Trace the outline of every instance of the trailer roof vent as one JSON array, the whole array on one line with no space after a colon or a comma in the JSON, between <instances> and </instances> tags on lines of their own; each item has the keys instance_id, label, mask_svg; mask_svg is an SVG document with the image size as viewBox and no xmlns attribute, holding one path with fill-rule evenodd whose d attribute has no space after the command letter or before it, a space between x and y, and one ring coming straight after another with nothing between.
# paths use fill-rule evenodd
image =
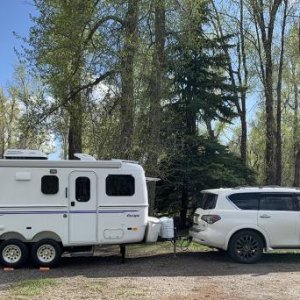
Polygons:
<instances>
[{"instance_id":1,"label":"trailer roof vent","mask_svg":"<svg viewBox=\"0 0 300 300\"><path fill-rule=\"evenodd\" d=\"M10 159L35 160L46 160L48 159L47 155L42 152L38 150L22 149L7 149L4 154L4 158L6 159Z\"/></svg>"},{"instance_id":2,"label":"trailer roof vent","mask_svg":"<svg viewBox=\"0 0 300 300\"><path fill-rule=\"evenodd\" d=\"M88 154L82 153L74 153L74 156L80 160L85 161L96 161L96 159L92 156Z\"/></svg>"}]
</instances>

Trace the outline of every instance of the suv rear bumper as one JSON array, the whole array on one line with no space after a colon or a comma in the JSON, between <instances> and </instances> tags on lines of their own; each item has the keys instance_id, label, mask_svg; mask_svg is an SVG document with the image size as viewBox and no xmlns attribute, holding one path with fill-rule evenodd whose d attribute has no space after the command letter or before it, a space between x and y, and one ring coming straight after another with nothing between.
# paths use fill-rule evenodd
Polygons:
<instances>
[{"instance_id":1,"label":"suv rear bumper","mask_svg":"<svg viewBox=\"0 0 300 300\"><path fill-rule=\"evenodd\" d=\"M205 230L201 230L194 225L194 226L190 228L189 232L189 236L191 236L192 237L194 242L211 247L219 248L224 250L228 250L225 244L224 236L216 231L210 228L206 228Z\"/></svg>"}]
</instances>

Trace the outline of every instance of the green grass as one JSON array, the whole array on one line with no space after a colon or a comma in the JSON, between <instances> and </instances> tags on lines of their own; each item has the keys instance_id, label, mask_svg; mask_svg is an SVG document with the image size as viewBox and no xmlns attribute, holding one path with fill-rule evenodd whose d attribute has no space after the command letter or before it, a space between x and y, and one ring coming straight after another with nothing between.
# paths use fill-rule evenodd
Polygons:
<instances>
[{"instance_id":1,"label":"green grass","mask_svg":"<svg viewBox=\"0 0 300 300\"><path fill-rule=\"evenodd\" d=\"M44 290L49 287L52 287L58 285L58 281L54 279L39 279L37 280L30 280L22 281L12 286L10 290L11 295L13 295L15 299L20 299L25 300L42 295Z\"/></svg>"},{"instance_id":2,"label":"green grass","mask_svg":"<svg viewBox=\"0 0 300 300\"><path fill-rule=\"evenodd\" d=\"M139 288L135 286L130 285L126 285L124 284L119 287L117 291L117 298L122 297L129 298L135 297L144 298L145 294L146 296L146 291L141 288Z\"/></svg>"},{"instance_id":3,"label":"green grass","mask_svg":"<svg viewBox=\"0 0 300 300\"><path fill-rule=\"evenodd\" d=\"M141 255L143 256L164 254L173 252L173 243L169 242L156 242L158 243L148 244L143 244L131 245L127 246L128 250L128 255L131 256L137 256ZM182 239L177 241L176 245L177 247L176 251L178 252L185 251L195 252L200 251L207 251L208 247L201 245L197 243L190 243L189 244L187 240ZM188 249L186 249L187 247L188 245Z\"/></svg>"}]
</instances>

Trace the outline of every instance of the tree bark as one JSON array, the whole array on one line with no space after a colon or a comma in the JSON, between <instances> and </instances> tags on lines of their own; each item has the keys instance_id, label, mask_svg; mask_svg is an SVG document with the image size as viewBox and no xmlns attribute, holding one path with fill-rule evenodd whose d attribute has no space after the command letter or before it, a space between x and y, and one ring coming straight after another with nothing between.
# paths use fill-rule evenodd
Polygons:
<instances>
[{"instance_id":1,"label":"tree bark","mask_svg":"<svg viewBox=\"0 0 300 300\"><path fill-rule=\"evenodd\" d=\"M247 118L246 101L248 84L248 80L249 74L248 72L245 45L245 41L244 18L244 4L243 0L240 0L240 27L239 25L240 32L241 46L240 44L241 57L242 57L240 65L238 75L239 73L239 85L241 89L240 95L241 105L240 119L241 121L241 142L240 147L241 159L245 166L247 163ZM242 77L240 69L243 69L243 80L240 78Z\"/></svg>"},{"instance_id":2,"label":"tree bark","mask_svg":"<svg viewBox=\"0 0 300 300\"><path fill-rule=\"evenodd\" d=\"M120 126L121 126L120 135L119 146L121 158L128 159L131 157L131 150L133 133L134 123L134 61L137 49L137 27L138 23L139 1L137 0L128 0L128 7L125 20L124 21L124 46L121 56L121 100L120 107L121 105Z\"/></svg>"},{"instance_id":3,"label":"tree bark","mask_svg":"<svg viewBox=\"0 0 300 300\"><path fill-rule=\"evenodd\" d=\"M152 64L152 70L150 79L149 90L150 105L149 118L150 141L149 164L149 170L152 176L156 176L158 154L158 150L160 143L161 114L161 102L163 95L163 82L165 62L164 45L165 47L165 13L164 0L154 0L155 6L155 47L153 55Z\"/></svg>"},{"instance_id":4,"label":"tree bark","mask_svg":"<svg viewBox=\"0 0 300 300\"><path fill-rule=\"evenodd\" d=\"M293 129L294 153L294 179L293 186L295 187L299 187L300 185L300 149L299 128L299 94L297 82L297 77L295 67L293 64L291 69L293 74L294 96L294 114L293 125ZM299 21L298 34L298 57L300 57L300 23Z\"/></svg>"},{"instance_id":5,"label":"tree bark","mask_svg":"<svg viewBox=\"0 0 300 300\"><path fill-rule=\"evenodd\" d=\"M300 185L300 150L298 150L295 156L295 166L294 181L293 186L295 187L299 187Z\"/></svg>"},{"instance_id":6,"label":"tree bark","mask_svg":"<svg viewBox=\"0 0 300 300\"><path fill-rule=\"evenodd\" d=\"M287 0L284 0L284 11L282 27L281 32L281 47L279 67L278 76L277 87L276 91L277 95L277 107L276 122L277 126L276 131L276 185L281 185L282 179L282 144L281 125L282 119L281 121L282 97L282 78L283 66L285 39L285 33L287 13Z\"/></svg>"},{"instance_id":7,"label":"tree bark","mask_svg":"<svg viewBox=\"0 0 300 300\"><path fill-rule=\"evenodd\" d=\"M228 72L231 82L235 89L234 93L236 100L235 104L240 120L241 126L240 149L240 154L242 162L246 165L247 163L247 135L246 98L247 94L246 94L248 83L248 72L246 58L244 30L244 8L243 0L240 0L240 18L238 26L239 26L239 36L240 42L237 48L238 62L238 68L237 72L234 71L233 65L228 49L227 45L223 43L222 47L227 59L228 63ZM221 39L224 39L224 35L222 26L218 10L213 0L212 0L212 4L216 15L216 24L214 24L216 30ZM208 135L213 136L210 128L208 126ZM237 74L238 83L236 82L235 73ZM238 93L238 88L240 90Z\"/></svg>"},{"instance_id":8,"label":"tree bark","mask_svg":"<svg viewBox=\"0 0 300 300\"><path fill-rule=\"evenodd\" d=\"M72 98L69 105L67 108L70 118L69 130L68 139L68 155L69 159L76 159L74 155L74 153L81 153L82 151L82 115L83 107L82 103L81 94L76 94L73 99Z\"/></svg>"},{"instance_id":9,"label":"tree bark","mask_svg":"<svg viewBox=\"0 0 300 300\"><path fill-rule=\"evenodd\" d=\"M181 197L181 203L180 218L181 228L185 228L186 227L187 219L188 200L188 192L187 183L182 186Z\"/></svg>"},{"instance_id":10,"label":"tree bark","mask_svg":"<svg viewBox=\"0 0 300 300\"><path fill-rule=\"evenodd\" d=\"M252 0L250 3L255 20L256 25L259 29L261 41L262 41L263 48L257 47L264 53L259 53L262 72L262 79L264 88L265 100L266 122L266 136L265 159L265 183L268 185L276 184L275 144L274 108L273 87L273 66L272 47L274 28L275 21L278 10L283 0L276 0L269 6L269 19L268 24L266 24L265 17L265 5L263 0ZM264 60L261 59L264 55Z\"/></svg>"},{"instance_id":11,"label":"tree bark","mask_svg":"<svg viewBox=\"0 0 300 300\"><path fill-rule=\"evenodd\" d=\"M159 176L158 171L158 160L160 145L161 113L161 101L163 97L164 84L165 62L165 0L154 0L154 4L155 10L154 14L155 18L155 47L152 60L152 71L150 76L149 91L150 110L149 113L149 129L150 133L149 142L149 154L147 162L146 169L150 176ZM155 199L155 194L152 192L153 199L150 200L149 213L152 214L154 209Z\"/></svg>"}]
</instances>

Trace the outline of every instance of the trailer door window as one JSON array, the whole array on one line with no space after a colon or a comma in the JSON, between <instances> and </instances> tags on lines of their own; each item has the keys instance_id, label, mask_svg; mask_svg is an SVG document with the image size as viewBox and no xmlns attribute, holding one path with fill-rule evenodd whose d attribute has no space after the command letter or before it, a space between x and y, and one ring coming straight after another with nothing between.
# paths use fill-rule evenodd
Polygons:
<instances>
[{"instance_id":1,"label":"trailer door window","mask_svg":"<svg viewBox=\"0 0 300 300\"><path fill-rule=\"evenodd\" d=\"M90 199L90 179L87 177L77 177L76 180L75 184L76 186L76 200L79 202L88 202Z\"/></svg>"},{"instance_id":2,"label":"trailer door window","mask_svg":"<svg viewBox=\"0 0 300 300\"><path fill-rule=\"evenodd\" d=\"M59 189L59 180L57 176L50 175L46 175L41 178L41 190L43 194L57 194Z\"/></svg>"},{"instance_id":3,"label":"trailer door window","mask_svg":"<svg viewBox=\"0 0 300 300\"><path fill-rule=\"evenodd\" d=\"M134 195L135 191L135 181L133 176L129 175L108 175L106 179L106 194L109 196L130 196Z\"/></svg>"}]
</instances>

